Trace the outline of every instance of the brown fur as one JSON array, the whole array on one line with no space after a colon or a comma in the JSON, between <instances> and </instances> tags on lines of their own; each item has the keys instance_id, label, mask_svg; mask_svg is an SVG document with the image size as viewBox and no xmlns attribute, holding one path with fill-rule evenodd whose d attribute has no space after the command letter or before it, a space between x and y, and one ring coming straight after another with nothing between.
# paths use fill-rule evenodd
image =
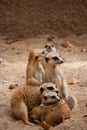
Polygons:
<instances>
[{"instance_id":1,"label":"brown fur","mask_svg":"<svg viewBox=\"0 0 87 130\"><path fill-rule=\"evenodd\" d=\"M42 56L44 55L41 54L43 50L39 49L33 49L35 50L31 50L30 53L30 54L27 66L26 73L26 85L30 85L35 86L33 85L38 85L42 84L43 80L43 78L44 70L40 62L42 60Z\"/></svg>"},{"instance_id":2,"label":"brown fur","mask_svg":"<svg viewBox=\"0 0 87 130\"><path fill-rule=\"evenodd\" d=\"M64 103L66 102L62 100L58 102L57 103L48 105L44 105L44 104L38 107L33 108L31 112L30 113L30 118L33 122L33 120L38 120L42 122L43 121L44 121L53 126L55 126L62 122L66 119L69 119L70 117L70 109L66 103Z\"/></svg>"},{"instance_id":3,"label":"brown fur","mask_svg":"<svg viewBox=\"0 0 87 130\"><path fill-rule=\"evenodd\" d=\"M11 105L11 111L14 116L19 119L23 120L25 124L30 124L28 120L28 112L31 111L32 108L39 105L41 102L41 95L42 95L44 91L50 91L48 88L50 85L53 86L53 91L54 91L58 90L56 89L54 84L46 83L42 84L40 87L36 86L38 87L34 87L28 86L18 87L12 95L11 98L11 103L10 101Z\"/></svg>"}]
</instances>

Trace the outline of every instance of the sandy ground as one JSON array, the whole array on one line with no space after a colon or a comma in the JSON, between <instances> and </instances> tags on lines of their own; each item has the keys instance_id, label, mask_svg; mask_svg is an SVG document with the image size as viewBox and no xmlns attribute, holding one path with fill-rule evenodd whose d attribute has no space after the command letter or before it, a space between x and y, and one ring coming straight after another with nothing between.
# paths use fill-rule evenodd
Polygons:
<instances>
[{"instance_id":1,"label":"sandy ground","mask_svg":"<svg viewBox=\"0 0 87 130\"><path fill-rule=\"evenodd\" d=\"M10 97L14 90L9 90L8 88L10 83L24 84L25 82L25 73L30 48L41 48L46 42L46 40L47 36L37 36L39 37L28 39L23 39L19 41L10 41L4 37L0 37L0 130L28 130L39 130L41 126L34 125L36 126L27 126L21 121L14 119L11 114L10 109ZM81 36L71 36L64 38L60 39L56 38L55 39L54 41L58 51L64 59L65 62L59 67L64 71L68 82L69 81L74 78L74 79L78 79L79 83L76 83L68 86L77 99L77 107L72 110L74 111L71 111L71 118L67 120L59 125L51 129L54 130L87 130L87 50L83 52L80 51L83 49L87 49L87 35L83 35ZM62 47L61 44L68 41L74 45L71 49L70 47L66 48Z\"/></svg>"}]
</instances>

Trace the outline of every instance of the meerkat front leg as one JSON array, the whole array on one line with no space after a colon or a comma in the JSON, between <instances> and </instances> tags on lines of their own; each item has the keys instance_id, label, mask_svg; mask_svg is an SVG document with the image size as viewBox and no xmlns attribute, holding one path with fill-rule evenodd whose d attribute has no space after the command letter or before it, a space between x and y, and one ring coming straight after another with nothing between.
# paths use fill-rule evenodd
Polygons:
<instances>
[{"instance_id":1,"label":"meerkat front leg","mask_svg":"<svg viewBox=\"0 0 87 130\"><path fill-rule=\"evenodd\" d=\"M41 83L39 81L32 77L31 80L30 78L28 82L27 80L27 85L30 84L37 85L41 85Z\"/></svg>"},{"instance_id":2,"label":"meerkat front leg","mask_svg":"<svg viewBox=\"0 0 87 130\"><path fill-rule=\"evenodd\" d=\"M12 112L15 116L16 118L20 119L27 125L31 125L31 124L28 119L28 112L26 104L23 102L19 102L19 103L14 106L16 107L13 107L14 105L11 106Z\"/></svg>"}]
</instances>

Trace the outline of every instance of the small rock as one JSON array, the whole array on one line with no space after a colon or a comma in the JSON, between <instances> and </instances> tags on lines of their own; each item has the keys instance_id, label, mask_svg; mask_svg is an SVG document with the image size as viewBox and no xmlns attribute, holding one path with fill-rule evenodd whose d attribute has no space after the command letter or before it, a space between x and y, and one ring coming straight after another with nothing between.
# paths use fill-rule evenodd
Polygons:
<instances>
[{"instance_id":1,"label":"small rock","mask_svg":"<svg viewBox=\"0 0 87 130\"><path fill-rule=\"evenodd\" d=\"M85 117L87 117L87 115L82 116Z\"/></svg>"},{"instance_id":2,"label":"small rock","mask_svg":"<svg viewBox=\"0 0 87 130\"><path fill-rule=\"evenodd\" d=\"M72 49L73 45L71 43L70 44L68 40L67 42L62 43L61 45L65 48L71 47Z\"/></svg>"},{"instance_id":3,"label":"small rock","mask_svg":"<svg viewBox=\"0 0 87 130\"><path fill-rule=\"evenodd\" d=\"M86 108L87 106L87 102L85 106Z\"/></svg>"},{"instance_id":4,"label":"small rock","mask_svg":"<svg viewBox=\"0 0 87 130\"><path fill-rule=\"evenodd\" d=\"M68 83L71 85L71 84L75 84L79 83L79 80L77 79L71 79L71 81L70 79Z\"/></svg>"},{"instance_id":5,"label":"small rock","mask_svg":"<svg viewBox=\"0 0 87 130\"><path fill-rule=\"evenodd\" d=\"M47 39L47 41L54 41L52 40L56 38L53 36L49 36Z\"/></svg>"},{"instance_id":6,"label":"small rock","mask_svg":"<svg viewBox=\"0 0 87 130\"><path fill-rule=\"evenodd\" d=\"M19 85L17 84L10 84L9 87L9 89L13 89L17 87Z\"/></svg>"},{"instance_id":7,"label":"small rock","mask_svg":"<svg viewBox=\"0 0 87 130\"><path fill-rule=\"evenodd\" d=\"M3 60L4 59L0 57L0 64Z\"/></svg>"},{"instance_id":8,"label":"small rock","mask_svg":"<svg viewBox=\"0 0 87 130\"><path fill-rule=\"evenodd\" d=\"M87 52L87 49L81 49L81 52Z\"/></svg>"}]
</instances>

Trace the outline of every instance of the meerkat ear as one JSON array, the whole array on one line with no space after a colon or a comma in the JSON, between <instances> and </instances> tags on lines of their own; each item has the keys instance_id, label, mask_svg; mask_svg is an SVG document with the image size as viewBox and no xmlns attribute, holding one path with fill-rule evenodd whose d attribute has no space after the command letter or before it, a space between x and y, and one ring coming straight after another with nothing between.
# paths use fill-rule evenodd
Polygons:
<instances>
[{"instance_id":1,"label":"meerkat ear","mask_svg":"<svg viewBox=\"0 0 87 130\"><path fill-rule=\"evenodd\" d=\"M37 56L35 56L35 60L38 60L39 57Z\"/></svg>"},{"instance_id":2,"label":"meerkat ear","mask_svg":"<svg viewBox=\"0 0 87 130\"><path fill-rule=\"evenodd\" d=\"M45 60L48 64L49 59L50 58L45 57Z\"/></svg>"},{"instance_id":3,"label":"meerkat ear","mask_svg":"<svg viewBox=\"0 0 87 130\"><path fill-rule=\"evenodd\" d=\"M42 88L40 88L40 92L43 93L44 89Z\"/></svg>"}]
</instances>

